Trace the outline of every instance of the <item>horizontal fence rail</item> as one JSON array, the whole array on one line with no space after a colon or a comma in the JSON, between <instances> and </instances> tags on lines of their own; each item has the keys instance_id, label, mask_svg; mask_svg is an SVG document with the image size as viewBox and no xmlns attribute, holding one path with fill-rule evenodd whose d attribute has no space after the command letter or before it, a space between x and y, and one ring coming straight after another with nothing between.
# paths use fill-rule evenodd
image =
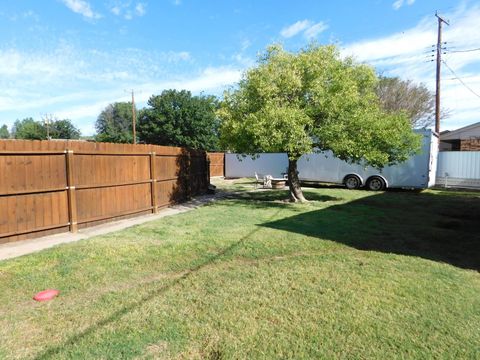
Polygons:
<instances>
[{"instance_id":1,"label":"horizontal fence rail","mask_svg":"<svg viewBox=\"0 0 480 360\"><path fill-rule=\"evenodd\" d=\"M79 228L97 225L103 222L154 212L161 208L179 202L206 191L208 187L209 171L207 154L203 152L165 146L97 143L78 141L48 141L2 140L0 144L0 243L15 241L67 231L75 232Z\"/></svg>"}]
</instances>

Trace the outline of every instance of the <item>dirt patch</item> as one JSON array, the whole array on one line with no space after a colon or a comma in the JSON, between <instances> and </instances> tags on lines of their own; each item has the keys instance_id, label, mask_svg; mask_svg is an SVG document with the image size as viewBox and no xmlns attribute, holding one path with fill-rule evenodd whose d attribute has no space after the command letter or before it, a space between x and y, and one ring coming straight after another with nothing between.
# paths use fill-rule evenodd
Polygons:
<instances>
[{"instance_id":1,"label":"dirt patch","mask_svg":"<svg viewBox=\"0 0 480 360\"><path fill-rule=\"evenodd\" d=\"M160 342L153 344L147 346L145 350L145 355L148 357L153 357L153 359L162 359L167 357L168 355L168 342L164 341L160 341Z\"/></svg>"}]
</instances>

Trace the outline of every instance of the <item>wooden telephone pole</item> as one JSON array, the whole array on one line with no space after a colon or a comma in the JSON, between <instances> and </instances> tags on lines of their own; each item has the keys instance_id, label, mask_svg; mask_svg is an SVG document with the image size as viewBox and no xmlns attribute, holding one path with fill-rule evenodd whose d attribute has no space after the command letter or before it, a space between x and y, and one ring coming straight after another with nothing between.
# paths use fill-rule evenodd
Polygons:
<instances>
[{"instance_id":1,"label":"wooden telephone pole","mask_svg":"<svg viewBox=\"0 0 480 360\"><path fill-rule=\"evenodd\" d=\"M132 119L133 137L133 144L136 144L136 119L135 102L134 95L134 91L133 88L131 92L132 100Z\"/></svg>"},{"instance_id":2,"label":"wooden telephone pole","mask_svg":"<svg viewBox=\"0 0 480 360\"><path fill-rule=\"evenodd\" d=\"M50 123L53 122L53 118L52 114L44 114L43 119L43 121L45 125L47 133L47 140L51 140L50 137Z\"/></svg>"},{"instance_id":3,"label":"wooden telephone pole","mask_svg":"<svg viewBox=\"0 0 480 360\"><path fill-rule=\"evenodd\" d=\"M435 131L438 135L440 132L440 91L441 67L442 37L442 23L449 25L449 22L438 15L437 11L435 15L438 20L438 32L436 52L436 81L435 114Z\"/></svg>"}]
</instances>

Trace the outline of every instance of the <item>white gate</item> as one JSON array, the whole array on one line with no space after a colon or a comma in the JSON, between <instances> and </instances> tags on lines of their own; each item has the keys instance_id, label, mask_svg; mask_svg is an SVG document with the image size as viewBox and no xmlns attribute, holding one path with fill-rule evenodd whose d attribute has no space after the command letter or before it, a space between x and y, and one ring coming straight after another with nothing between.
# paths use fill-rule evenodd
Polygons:
<instances>
[{"instance_id":1,"label":"white gate","mask_svg":"<svg viewBox=\"0 0 480 360\"><path fill-rule=\"evenodd\" d=\"M480 188L480 151L445 151L439 153L438 159L436 184L440 186L451 187Z\"/></svg>"}]
</instances>

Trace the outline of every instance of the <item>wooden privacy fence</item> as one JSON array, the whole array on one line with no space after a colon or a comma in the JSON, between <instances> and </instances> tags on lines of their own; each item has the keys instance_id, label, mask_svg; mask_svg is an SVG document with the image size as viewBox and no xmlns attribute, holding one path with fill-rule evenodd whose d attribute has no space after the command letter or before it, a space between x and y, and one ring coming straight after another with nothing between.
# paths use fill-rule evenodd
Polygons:
<instances>
[{"instance_id":1,"label":"wooden privacy fence","mask_svg":"<svg viewBox=\"0 0 480 360\"><path fill-rule=\"evenodd\" d=\"M210 176L224 176L225 153L215 152L210 152L208 153L208 157L210 164Z\"/></svg>"},{"instance_id":2,"label":"wooden privacy fence","mask_svg":"<svg viewBox=\"0 0 480 360\"><path fill-rule=\"evenodd\" d=\"M0 243L21 240L70 230L74 233L78 228L96 225L102 222L154 212L161 208L206 191L209 181L209 171L206 153L179 148L149 145L141 145L96 143L77 141L44 141L4 140L0 143Z\"/></svg>"}]
</instances>

